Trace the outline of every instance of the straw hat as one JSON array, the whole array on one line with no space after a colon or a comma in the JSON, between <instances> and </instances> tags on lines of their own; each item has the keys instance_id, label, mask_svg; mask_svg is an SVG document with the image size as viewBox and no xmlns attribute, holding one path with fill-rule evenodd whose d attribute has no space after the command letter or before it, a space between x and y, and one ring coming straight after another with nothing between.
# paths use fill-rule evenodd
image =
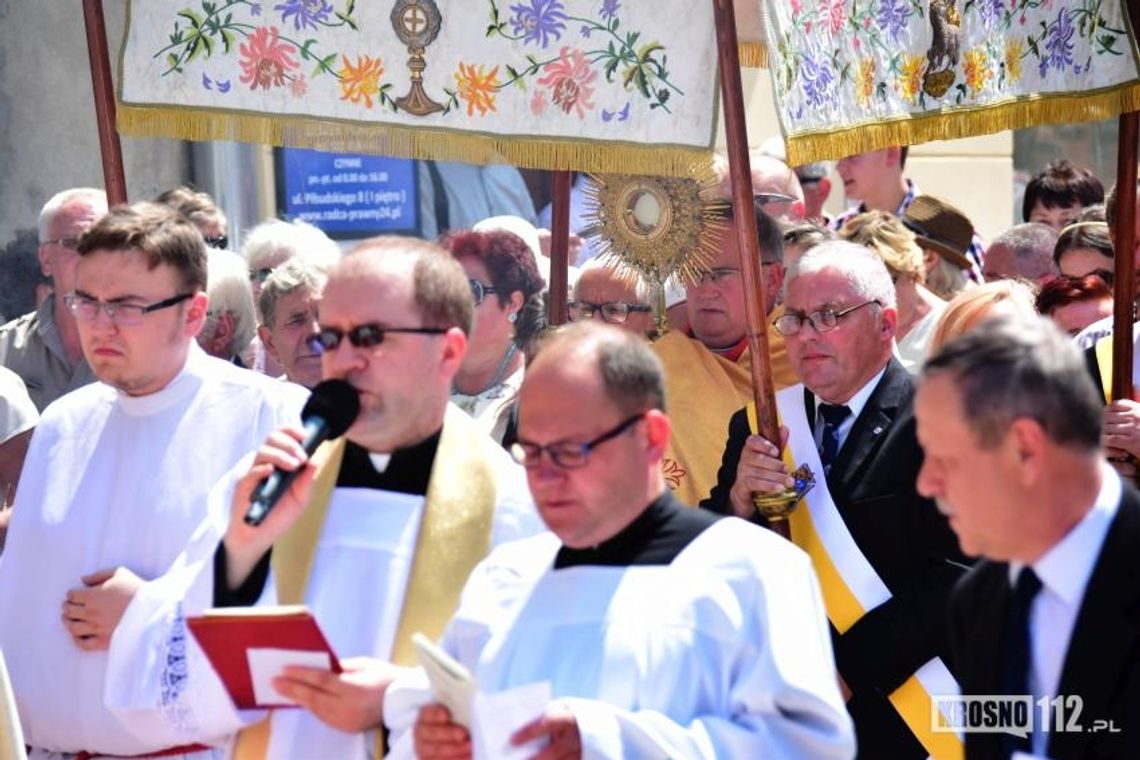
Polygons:
<instances>
[{"instance_id":1,"label":"straw hat","mask_svg":"<svg viewBox=\"0 0 1140 760\"><path fill-rule=\"evenodd\" d=\"M915 235L920 246L934 250L961 269L968 269L973 265L968 253L975 229L969 219L960 211L945 201L929 195L921 195L914 198L902 217L902 221Z\"/></svg>"}]
</instances>

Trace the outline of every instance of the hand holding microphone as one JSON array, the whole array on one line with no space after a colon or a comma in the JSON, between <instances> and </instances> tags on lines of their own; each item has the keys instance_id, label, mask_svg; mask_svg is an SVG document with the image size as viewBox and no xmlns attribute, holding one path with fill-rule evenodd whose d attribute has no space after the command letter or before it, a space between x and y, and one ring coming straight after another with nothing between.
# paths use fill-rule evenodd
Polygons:
<instances>
[{"instance_id":1,"label":"hand holding microphone","mask_svg":"<svg viewBox=\"0 0 1140 760\"><path fill-rule=\"evenodd\" d=\"M301 414L304 435L301 445L307 456L311 456L322 442L341 436L346 432L358 416L360 408L359 395L355 388L346 381L336 379L323 381L315 387ZM288 490L302 468L287 470L275 466L273 473L259 483L251 495L250 504L243 519L246 524L252 526L260 525L279 500Z\"/></svg>"}]
</instances>

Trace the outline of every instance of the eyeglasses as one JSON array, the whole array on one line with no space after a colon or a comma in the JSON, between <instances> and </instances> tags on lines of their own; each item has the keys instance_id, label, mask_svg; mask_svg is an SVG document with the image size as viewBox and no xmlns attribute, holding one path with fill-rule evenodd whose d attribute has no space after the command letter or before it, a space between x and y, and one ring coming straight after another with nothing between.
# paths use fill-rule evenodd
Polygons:
<instances>
[{"instance_id":1,"label":"eyeglasses","mask_svg":"<svg viewBox=\"0 0 1140 760\"><path fill-rule=\"evenodd\" d=\"M306 343L313 353L319 354L336 349L345 337L353 346L359 348L370 348L382 345L387 333L401 333L435 335L447 333L447 328L414 327L402 328L387 327L374 323L355 326L346 331L326 326L306 339Z\"/></svg>"},{"instance_id":2,"label":"eyeglasses","mask_svg":"<svg viewBox=\"0 0 1140 760\"><path fill-rule=\"evenodd\" d=\"M228 236L224 234L220 235L214 236L204 236L205 243L209 246L216 249L226 249L228 245Z\"/></svg>"},{"instance_id":3,"label":"eyeglasses","mask_svg":"<svg viewBox=\"0 0 1140 760\"><path fill-rule=\"evenodd\" d=\"M507 289L494 287L490 285L485 284L478 280L474 279L469 279L469 283L474 297L475 305L479 306L488 294L508 293Z\"/></svg>"},{"instance_id":4,"label":"eyeglasses","mask_svg":"<svg viewBox=\"0 0 1140 760\"><path fill-rule=\"evenodd\" d=\"M599 313L604 322L614 324L621 324L627 321L631 313L641 312L645 313L653 311L650 306L641 304L632 304L621 301L611 301L600 303L579 300L567 302L569 319L572 321L591 320Z\"/></svg>"},{"instance_id":5,"label":"eyeglasses","mask_svg":"<svg viewBox=\"0 0 1140 760\"><path fill-rule=\"evenodd\" d=\"M42 241L41 245L54 245L76 251L80 238L76 236L68 236L60 238Z\"/></svg>"},{"instance_id":6,"label":"eyeglasses","mask_svg":"<svg viewBox=\"0 0 1140 760\"><path fill-rule=\"evenodd\" d=\"M774 321L773 325L778 333L785 337L793 336L799 333L805 323L810 323L813 329L818 333L827 332L835 329L842 318L861 308L871 304L882 305L879 301L872 299L842 310L825 309L806 314L795 312L787 312Z\"/></svg>"},{"instance_id":7,"label":"eyeglasses","mask_svg":"<svg viewBox=\"0 0 1140 760\"><path fill-rule=\"evenodd\" d=\"M538 466L543 452L547 453L555 466L565 469L574 469L583 467L587 464L590 452L599 445L620 435L644 417L646 413L642 412L626 419L610 430L589 441L582 443L562 441L543 446L520 440L512 445L510 451L512 458L518 463L527 468L534 468Z\"/></svg>"},{"instance_id":8,"label":"eyeglasses","mask_svg":"<svg viewBox=\"0 0 1140 760\"><path fill-rule=\"evenodd\" d=\"M185 292L149 305L142 305L114 302L105 302L77 293L71 293L64 296L64 303L77 320L84 322L94 322L100 310L106 313L111 322L118 326L134 326L142 323L147 314L174 306L193 297L194 292Z\"/></svg>"},{"instance_id":9,"label":"eyeglasses","mask_svg":"<svg viewBox=\"0 0 1140 760\"><path fill-rule=\"evenodd\" d=\"M714 285L719 285L725 283L733 277L740 275L740 269L729 267L717 267L701 272L694 284L698 285L702 285L708 282Z\"/></svg>"}]
</instances>

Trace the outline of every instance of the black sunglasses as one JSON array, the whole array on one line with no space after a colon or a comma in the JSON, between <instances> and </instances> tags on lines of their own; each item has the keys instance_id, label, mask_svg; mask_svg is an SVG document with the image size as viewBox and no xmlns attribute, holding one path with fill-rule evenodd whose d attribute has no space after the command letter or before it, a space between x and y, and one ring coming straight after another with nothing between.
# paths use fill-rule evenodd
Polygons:
<instances>
[{"instance_id":1,"label":"black sunglasses","mask_svg":"<svg viewBox=\"0 0 1140 760\"><path fill-rule=\"evenodd\" d=\"M224 235L212 236L204 236L205 243L210 247L217 249L226 249L228 246L228 236L223 234Z\"/></svg>"},{"instance_id":2,"label":"black sunglasses","mask_svg":"<svg viewBox=\"0 0 1140 760\"><path fill-rule=\"evenodd\" d=\"M480 305L488 294L497 294L507 292L506 289L494 287L490 285L487 285L476 279L469 279L469 282L476 306Z\"/></svg>"},{"instance_id":3,"label":"black sunglasses","mask_svg":"<svg viewBox=\"0 0 1140 760\"><path fill-rule=\"evenodd\" d=\"M330 327L323 328L308 338L306 342L311 351L316 354L320 354L327 350L335 350L346 336L352 346L359 348L371 348L382 344L387 333L404 333L433 335L444 334L448 330L444 328L414 327L402 328L384 327L374 322L357 326L346 331Z\"/></svg>"}]
</instances>

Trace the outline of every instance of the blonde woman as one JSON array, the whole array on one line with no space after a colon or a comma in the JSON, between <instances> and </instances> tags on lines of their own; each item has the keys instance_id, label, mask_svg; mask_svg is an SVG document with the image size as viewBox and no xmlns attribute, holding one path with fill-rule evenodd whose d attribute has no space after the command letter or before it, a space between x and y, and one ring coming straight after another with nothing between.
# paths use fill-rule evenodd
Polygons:
<instances>
[{"instance_id":1,"label":"blonde woman","mask_svg":"<svg viewBox=\"0 0 1140 760\"><path fill-rule=\"evenodd\" d=\"M928 347L928 356L936 353L945 343L971 329L987 318L999 315L1011 315L1020 316L1036 314L1035 295L1033 288L1024 282L1015 280L998 280L977 286L960 294L951 300L943 312L931 336Z\"/></svg>"},{"instance_id":2,"label":"blonde woman","mask_svg":"<svg viewBox=\"0 0 1140 760\"><path fill-rule=\"evenodd\" d=\"M923 253L914 234L895 216L886 212L875 210L858 215L849 220L839 232L840 238L865 246L878 254L885 264L894 282L898 307L897 354L902 364L913 374L917 374L925 358L927 346L939 317L946 307L946 303L924 286L926 272Z\"/></svg>"}]
</instances>

